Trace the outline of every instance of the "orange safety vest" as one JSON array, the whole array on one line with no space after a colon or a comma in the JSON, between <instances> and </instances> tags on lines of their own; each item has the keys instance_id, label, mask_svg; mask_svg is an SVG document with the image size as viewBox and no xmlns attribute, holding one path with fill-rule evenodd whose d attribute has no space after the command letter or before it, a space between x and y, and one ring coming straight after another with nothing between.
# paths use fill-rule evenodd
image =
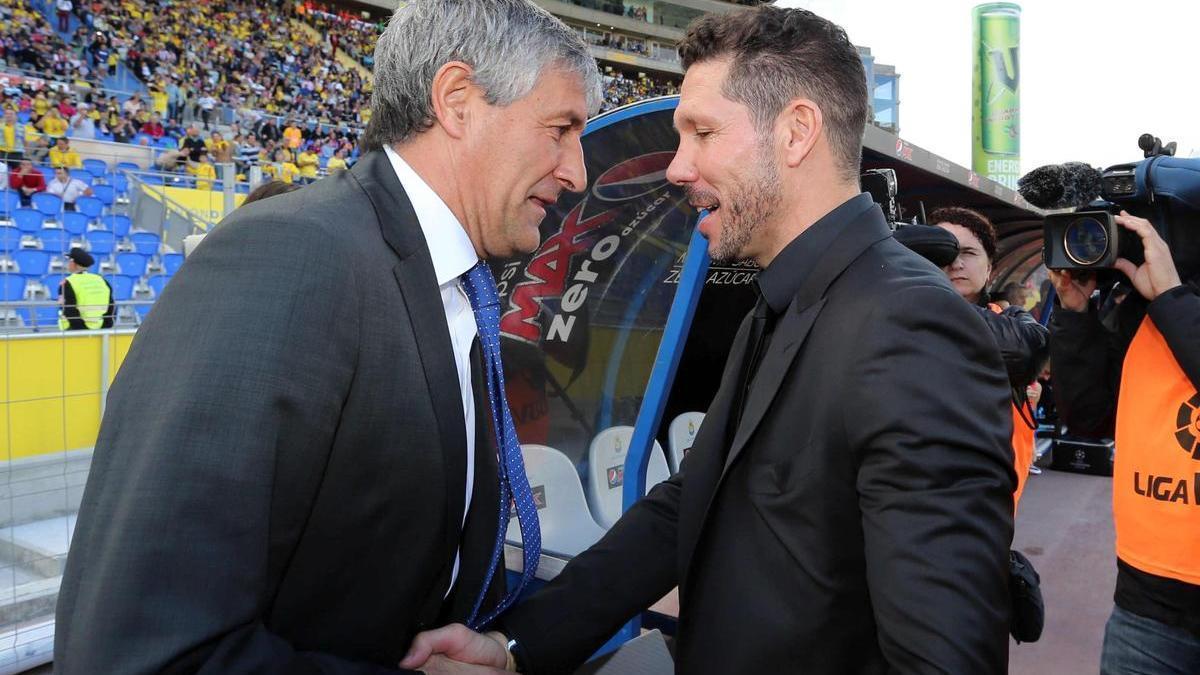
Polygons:
<instances>
[{"instance_id":1,"label":"orange safety vest","mask_svg":"<svg viewBox=\"0 0 1200 675\"><path fill-rule=\"evenodd\" d=\"M1113 481L1113 498L1117 557L1144 572L1200 586L1200 395L1178 363L1160 332L1147 315L1143 320L1125 356L1116 417L1116 452Z\"/></svg>"},{"instance_id":2,"label":"orange safety vest","mask_svg":"<svg viewBox=\"0 0 1200 675\"><path fill-rule=\"evenodd\" d=\"M1011 444L1014 454L1014 466L1017 477L1017 483L1014 493L1014 516L1029 474L1029 467L1033 464L1035 440L1035 430L1029 427L1017 404L1010 404L1013 430L1011 438ZM989 303L988 307L993 313L998 314L1002 313L1002 308L994 303Z\"/></svg>"}]
</instances>

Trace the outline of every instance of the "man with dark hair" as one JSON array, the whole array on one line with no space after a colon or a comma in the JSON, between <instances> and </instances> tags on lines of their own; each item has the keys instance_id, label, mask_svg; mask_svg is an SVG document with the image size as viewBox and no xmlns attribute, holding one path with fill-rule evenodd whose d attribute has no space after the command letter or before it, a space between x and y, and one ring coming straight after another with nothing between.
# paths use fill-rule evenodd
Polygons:
<instances>
[{"instance_id":1,"label":"man with dark hair","mask_svg":"<svg viewBox=\"0 0 1200 675\"><path fill-rule=\"evenodd\" d=\"M1007 571L1014 485L1003 364L984 324L938 270L894 240L882 212L857 184L860 144L868 108L864 73L854 48L840 28L806 11L766 5L725 15L707 15L693 23L680 47L685 74L675 120L681 142L666 176L709 214L698 226L715 261L753 259L760 267L757 304L738 331L717 393L680 471L632 507L597 544L571 561L557 578L501 618L498 632L481 635L455 625L419 636L403 666L418 667L429 654L532 673L571 672L625 622L678 585L680 602L675 668L682 673L783 673L826 674L904 672L995 674L1007 672L1009 604Z\"/></svg>"}]
</instances>

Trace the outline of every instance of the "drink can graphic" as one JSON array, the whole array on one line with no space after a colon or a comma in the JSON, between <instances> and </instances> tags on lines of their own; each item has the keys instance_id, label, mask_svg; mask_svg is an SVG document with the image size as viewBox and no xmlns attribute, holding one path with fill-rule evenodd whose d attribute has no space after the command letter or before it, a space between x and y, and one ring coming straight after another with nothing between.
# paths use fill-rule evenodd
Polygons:
<instances>
[{"instance_id":1,"label":"drink can graphic","mask_svg":"<svg viewBox=\"0 0 1200 675\"><path fill-rule=\"evenodd\" d=\"M1019 107L1019 69L1020 7L1013 3L990 3L975 7L973 19L975 34L975 72L977 79L977 98L980 139L982 151L989 154L1015 157L1019 155L1020 142Z\"/></svg>"}]
</instances>

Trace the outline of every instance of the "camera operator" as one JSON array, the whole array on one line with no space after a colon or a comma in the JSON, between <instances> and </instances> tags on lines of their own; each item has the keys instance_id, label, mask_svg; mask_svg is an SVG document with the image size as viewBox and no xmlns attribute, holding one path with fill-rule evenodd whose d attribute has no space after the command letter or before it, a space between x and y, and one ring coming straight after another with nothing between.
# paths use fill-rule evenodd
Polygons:
<instances>
[{"instance_id":1,"label":"camera operator","mask_svg":"<svg viewBox=\"0 0 1200 675\"><path fill-rule=\"evenodd\" d=\"M994 227L986 217L970 208L946 207L933 210L928 221L946 230L959 241L959 254L944 270L959 294L976 308L993 334L1008 372L1013 394L1012 398L1014 467L1017 475L1017 486L1014 495L1014 510L1018 503L1033 462L1035 422L1029 396L1048 355L1048 331L1020 306L1003 307L991 303L985 288L991 274L997 243Z\"/></svg>"},{"instance_id":2,"label":"camera operator","mask_svg":"<svg viewBox=\"0 0 1200 675\"><path fill-rule=\"evenodd\" d=\"M1073 434L1116 439L1113 494L1118 569L1113 612L1106 625L1101 673L1200 673L1200 493L1200 395L1200 298L1195 287L1183 284L1169 247L1149 221L1123 212L1114 221L1140 236L1146 257L1140 267L1122 258L1114 266L1127 277L1135 291L1119 302L1106 301L1102 311L1091 299L1098 284L1093 274L1051 271L1058 303L1050 322L1057 403L1060 417ZM1195 285L1200 275L1185 272L1184 278Z\"/></svg>"}]
</instances>

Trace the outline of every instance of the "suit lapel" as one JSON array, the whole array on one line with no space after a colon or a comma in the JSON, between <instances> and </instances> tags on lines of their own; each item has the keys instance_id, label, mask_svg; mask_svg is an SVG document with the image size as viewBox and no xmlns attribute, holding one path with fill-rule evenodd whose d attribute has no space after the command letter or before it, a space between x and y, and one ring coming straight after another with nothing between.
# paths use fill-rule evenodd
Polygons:
<instances>
[{"instance_id":1,"label":"suit lapel","mask_svg":"<svg viewBox=\"0 0 1200 675\"><path fill-rule=\"evenodd\" d=\"M734 438L726 458L722 476L738 457L774 399L790 367L811 329L825 301L822 297L808 307L799 308L794 301L776 327L768 349L760 364L747 396L741 422L737 427Z\"/></svg>"},{"instance_id":2,"label":"suit lapel","mask_svg":"<svg viewBox=\"0 0 1200 675\"><path fill-rule=\"evenodd\" d=\"M438 435L436 441L442 452L445 486L443 544L449 561L458 545L465 498L466 436L463 408L452 345L431 257L416 215L385 153L377 150L364 156L351 171L371 200L384 238L399 258L394 270L403 309L402 316L412 330L437 423ZM439 599L444 589L434 589Z\"/></svg>"}]
</instances>

